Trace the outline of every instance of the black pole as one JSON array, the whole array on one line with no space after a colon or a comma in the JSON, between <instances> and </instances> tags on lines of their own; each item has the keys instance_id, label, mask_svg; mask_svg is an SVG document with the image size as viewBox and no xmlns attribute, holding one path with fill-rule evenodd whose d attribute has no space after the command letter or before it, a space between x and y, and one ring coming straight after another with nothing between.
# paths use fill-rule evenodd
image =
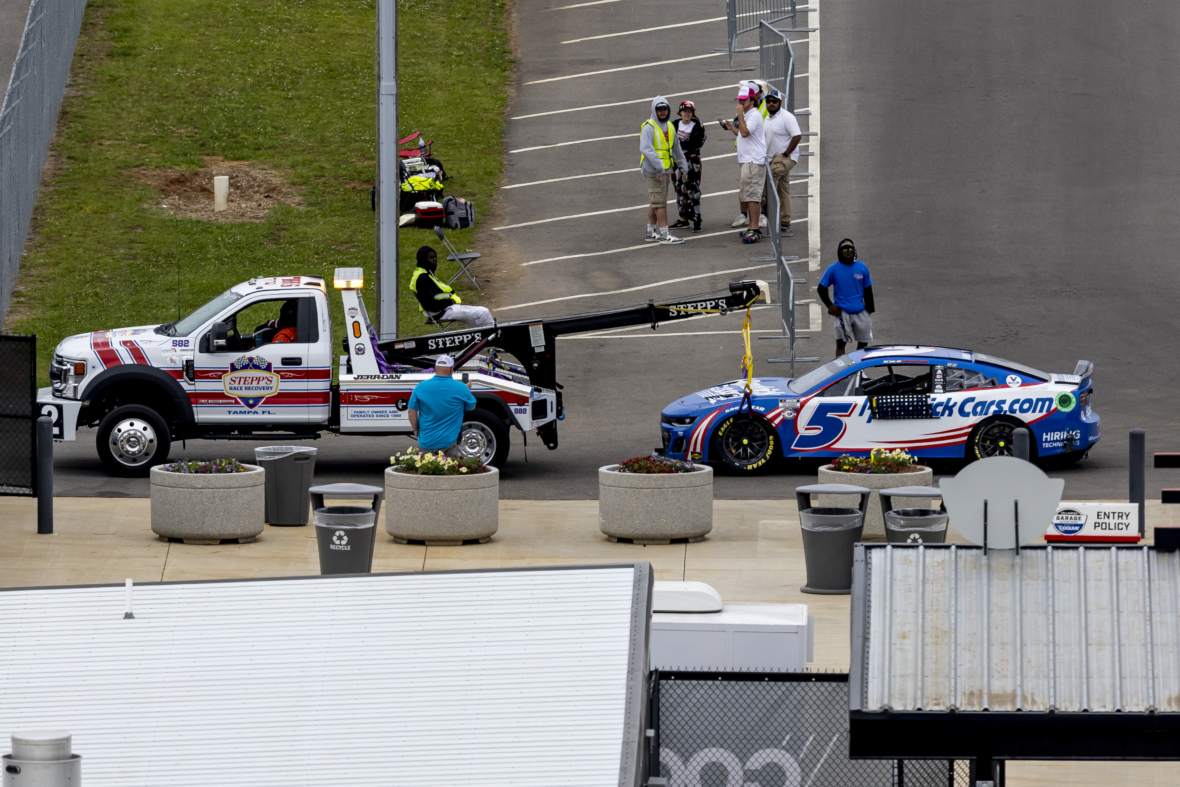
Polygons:
<instances>
[{"instance_id":1,"label":"black pole","mask_svg":"<svg viewBox=\"0 0 1180 787\"><path fill-rule=\"evenodd\" d=\"M1135 428L1130 430L1129 441L1129 502L1138 505L1139 529L1139 534L1142 539L1145 533L1145 433L1143 429Z\"/></svg>"},{"instance_id":2,"label":"black pole","mask_svg":"<svg viewBox=\"0 0 1180 787\"><path fill-rule=\"evenodd\" d=\"M38 501L37 512L37 522L38 534L53 534L53 420L47 416L42 416L37 419L36 430L37 435L36 458L36 493Z\"/></svg>"},{"instance_id":3,"label":"black pole","mask_svg":"<svg viewBox=\"0 0 1180 787\"><path fill-rule=\"evenodd\" d=\"M650 674L651 685L650 726L652 733L650 738L649 755L649 776L656 779L661 776L660 745L659 735L660 725L659 709L660 699L660 682L659 669L654 669Z\"/></svg>"},{"instance_id":4,"label":"black pole","mask_svg":"<svg viewBox=\"0 0 1180 787\"><path fill-rule=\"evenodd\" d=\"M1014 430L1013 435L1013 455L1017 458L1028 462L1030 458L1030 445L1029 447L1030 434L1028 429L1021 427Z\"/></svg>"}]
</instances>

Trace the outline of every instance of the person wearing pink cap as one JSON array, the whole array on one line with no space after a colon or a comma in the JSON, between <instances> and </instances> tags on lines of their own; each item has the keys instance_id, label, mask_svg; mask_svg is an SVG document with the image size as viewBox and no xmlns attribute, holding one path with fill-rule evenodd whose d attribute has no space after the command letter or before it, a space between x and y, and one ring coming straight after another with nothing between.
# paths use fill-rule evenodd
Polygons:
<instances>
[{"instance_id":1,"label":"person wearing pink cap","mask_svg":"<svg viewBox=\"0 0 1180 787\"><path fill-rule=\"evenodd\" d=\"M742 243L755 243L761 239L761 232L759 228L760 208L766 169L766 150L763 129L763 120L757 104L757 92L748 85L741 88L736 98L740 107L735 123L726 120L725 127L729 130L737 130L737 150L740 173L739 199L748 218L749 226L741 235Z\"/></svg>"}]
</instances>

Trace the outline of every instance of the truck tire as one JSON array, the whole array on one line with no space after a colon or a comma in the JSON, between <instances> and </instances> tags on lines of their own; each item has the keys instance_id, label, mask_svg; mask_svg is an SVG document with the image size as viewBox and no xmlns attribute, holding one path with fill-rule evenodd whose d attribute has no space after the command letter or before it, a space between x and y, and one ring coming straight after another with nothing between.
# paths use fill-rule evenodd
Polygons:
<instances>
[{"instance_id":1,"label":"truck tire","mask_svg":"<svg viewBox=\"0 0 1180 787\"><path fill-rule=\"evenodd\" d=\"M970 434L966 444L964 458L969 462L993 456L1013 456L1013 434L1016 428L1025 428L1030 432L1029 449L1031 462L1037 462L1036 433L1021 420L1005 415L988 418L976 426Z\"/></svg>"},{"instance_id":2,"label":"truck tire","mask_svg":"<svg viewBox=\"0 0 1180 787\"><path fill-rule=\"evenodd\" d=\"M510 446L508 429L502 420L486 410L477 407L465 415L458 442L460 453L466 457L478 458L486 464L502 469L508 457Z\"/></svg>"},{"instance_id":3,"label":"truck tire","mask_svg":"<svg viewBox=\"0 0 1180 787\"><path fill-rule=\"evenodd\" d=\"M96 443L99 457L109 474L125 477L145 477L149 475L151 467L167 460L171 446L171 440L165 421L151 408L136 403L119 407L107 414L100 423Z\"/></svg>"},{"instance_id":4,"label":"truck tire","mask_svg":"<svg viewBox=\"0 0 1180 787\"><path fill-rule=\"evenodd\" d=\"M719 459L729 468L746 473L761 473L768 470L775 456L778 439L777 431L762 419L744 414L736 414L723 421L714 432L710 459Z\"/></svg>"}]
</instances>

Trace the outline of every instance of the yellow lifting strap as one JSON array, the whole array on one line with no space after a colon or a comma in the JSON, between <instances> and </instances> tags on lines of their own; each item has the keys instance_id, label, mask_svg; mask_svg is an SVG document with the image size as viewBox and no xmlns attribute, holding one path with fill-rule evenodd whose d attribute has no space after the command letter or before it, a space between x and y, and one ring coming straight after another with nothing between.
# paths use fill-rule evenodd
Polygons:
<instances>
[{"instance_id":1,"label":"yellow lifting strap","mask_svg":"<svg viewBox=\"0 0 1180 787\"><path fill-rule=\"evenodd\" d=\"M752 323L750 306L747 305L746 315L742 327L742 333L744 344L744 355L742 361L742 370L746 377L745 390L746 395L749 396L752 392L752 385L754 366L751 344L751 329Z\"/></svg>"}]
</instances>

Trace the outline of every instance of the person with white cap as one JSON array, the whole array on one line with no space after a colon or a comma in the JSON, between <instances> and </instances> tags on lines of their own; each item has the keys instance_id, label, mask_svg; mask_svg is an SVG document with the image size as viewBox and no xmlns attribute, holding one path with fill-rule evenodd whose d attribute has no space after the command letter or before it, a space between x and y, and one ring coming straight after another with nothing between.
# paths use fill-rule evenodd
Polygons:
<instances>
[{"instance_id":1,"label":"person with white cap","mask_svg":"<svg viewBox=\"0 0 1180 787\"><path fill-rule=\"evenodd\" d=\"M675 129L669 121L671 113L669 104L665 98L657 95L652 101L650 118L642 123L640 136L641 170L646 182L649 196L648 217L645 242L658 242L666 245L683 243L684 239L669 235L667 217L668 187L675 169L683 171L688 167Z\"/></svg>"},{"instance_id":2,"label":"person with white cap","mask_svg":"<svg viewBox=\"0 0 1180 787\"><path fill-rule=\"evenodd\" d=\"M739 92L742 87L746 87L755 93L755 101L764 122L767 118L768 112L764 97L771 89L770 85L765 81L758 79L738 83ZM739 193L738 204L740 213L731 225L734 228L744 228L748 223L745 205L742 201ZM769 225L766 217L763 213L759 218L759 229L764 229ZM731 129L735 136L735 149L737 146L738 131L735 124ZM740 163L739 165L739 180L740 178ZM735 117L734 123L738 122Z\"/></svg>"},{"instance_id":3,"label":"person with white cap","mask_svg":"<svg viewBox=\"0 0 1180 787\"><path fill-rule=\"evenodd\" d=\"M735 123L725 121L725 127L730 130L738 129L737 150L740 173L739 201L743 204L745 214L748 218L748 228L741 235L742 243L755 243L761 239L761 232L759 228L760 208L766 169L766 149L763 131L763 121L756 102L757 90L747 85L740 90L736 98L740 107Z\"/></svg>"},{"instance_id":4,"label":"person with white cap","mask_svg":"<svg viewBox=\"0 0 1180 787\"><path fill-rule=\"evenodd\" d=\"M414 389L408 404L408 412L412 430L410 435L416 438L421 451L441 452L452 458L460 458L459 440L465 413L475 407L476 400L466 385L453 377L455 362L450 355L442 355L436 359L434 370L435 376L419 383Z\"/></svg>"}]
</instances>

